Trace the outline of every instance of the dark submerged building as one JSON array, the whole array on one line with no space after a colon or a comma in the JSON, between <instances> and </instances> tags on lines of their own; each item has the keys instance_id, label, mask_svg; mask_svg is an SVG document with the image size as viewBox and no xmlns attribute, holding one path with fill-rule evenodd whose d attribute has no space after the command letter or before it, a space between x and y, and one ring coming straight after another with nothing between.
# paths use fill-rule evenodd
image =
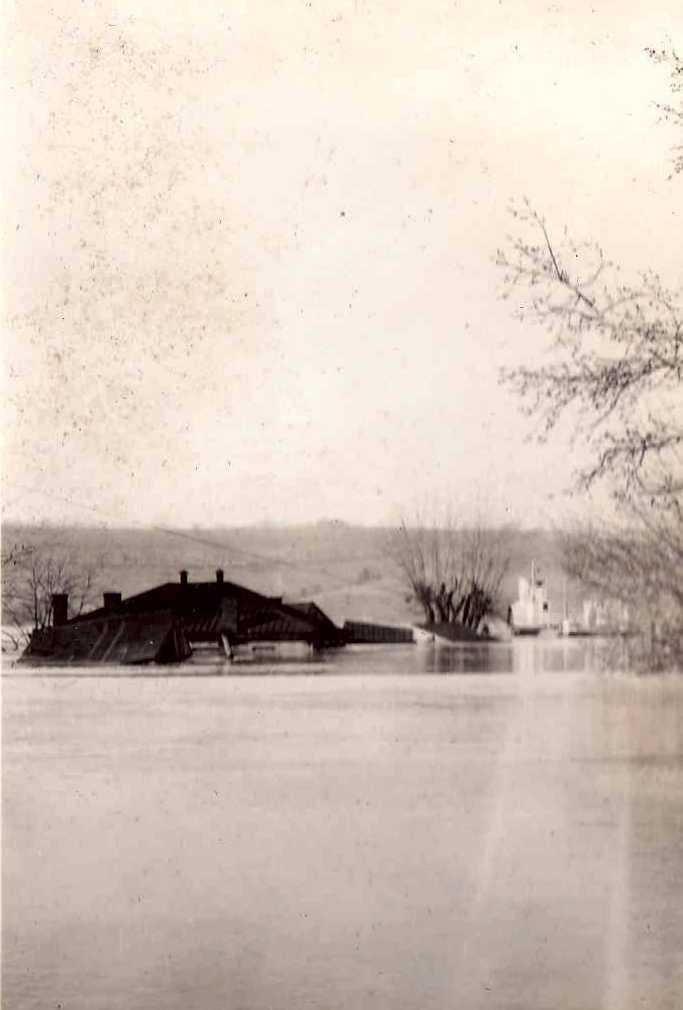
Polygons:
<instances>
[{"instance_id":1,"label":"dark submerged building","mask_svg":"<svg viewBox=\"0 0 683 1010\"><path fill-rule=\"evenodd\" d=\"M120 593L104 593L102 608L68 619L68 598L61 593L53 598L53 627L35 633L21 660L30 662L141 664L181 662L191 654L193 645L215 645L228 650L258 642L302 642L315 649L345 645L344 633L312 602L287 604L279 597L268 597L226 580L219 568L213 582L189 582L187 571L181 571L179 582L169 582L124 599Z\"/></svg>"}]
</instances>

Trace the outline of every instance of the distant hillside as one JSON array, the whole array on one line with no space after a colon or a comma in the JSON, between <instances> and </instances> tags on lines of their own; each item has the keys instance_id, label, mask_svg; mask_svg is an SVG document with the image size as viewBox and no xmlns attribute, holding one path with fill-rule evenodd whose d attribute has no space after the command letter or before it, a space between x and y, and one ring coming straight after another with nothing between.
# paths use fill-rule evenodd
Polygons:
<instances>
[{"instance_id":1,"label":"distant hillside","mask_svg":"<svg viewBox=\"0 0 683 1010\"><path fill-rule=\"evenodd\" d=\"M126 596L165 581L177 580L180 569L187 569L192 580L213 580L216 568L224 568L226 578L267 594L282 595L288 599L314 598L336 621L348 619L405 622L423 618L421 610L412 603L390 551L391 531L384 528L351 526L334 521L295 527L259 527L181 530L35 527L8 525L3 527L3 553L16 544L33 545L45 552L69 553L78 564L93 568L98 592L117 589ZM558 536L550 531L509 531L505 534L511 567L502 589L501 610L516 596L518 575L527 574L534 558L547 580L552 611L560 611L564 581Z\"/></svg>"}]
</instances>

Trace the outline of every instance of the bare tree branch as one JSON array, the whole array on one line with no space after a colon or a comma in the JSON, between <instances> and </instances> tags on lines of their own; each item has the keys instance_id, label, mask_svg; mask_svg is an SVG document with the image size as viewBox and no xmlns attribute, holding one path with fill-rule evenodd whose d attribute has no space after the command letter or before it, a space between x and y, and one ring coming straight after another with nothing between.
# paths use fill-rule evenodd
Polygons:
<instances>
[{"instance_id":1,"label":"bare tree branch","mask_svg":"<svg viewBox=\"0 0 683 1010\"><path fill-rule=\"evenodd\" d=\"M14 650L27 645L33 631L46 629L52 622L53 594L68 593L71 615L75 616L93 605L96 592L94 566L81 564L72 552L55 545L46 544L39 547L32 545L13 545L2 555L2 627L3 647Z\"/></svg>"},{"instance_id":2,"label":"bare tree branch","mask_svg":"<svg viewBox=\"0 0 683 1010\"><path fill-rule=\"evenodd\" d=\"M409 525L403 520L392 538L391 552L407 582L413 597L423 608L426 624L442 623L461 624L475 632L483 618L495 608L501 584L509 563L503 552L502 535L480 525L470 528L459 528L450 517L426 524L420 521Z\"/></svg>"},{"instance_id":3,"label":"bare tree branch","mask_svg":"<svg viewBox=\"0 0 683 1010\"><path fill-rule=\"evenodd\" d=\"M639 648L644 641L651 665L683 664L683 307L683 291L667 289L653 270L644 271L636 283L624 283L616 266L595 243L575 243L564 230L559 244L552 238L547 223L528 201L511 211L518 232L496 258L504 273L503 298L522 290L526 296L517 316L545 328L550 336L549 360L502 371L501 380L520 396L526 413L540 418L539 439L546 440L562 419L571 419L591 458L577 474L577 487L583 491L607 480L622 519L619 525L580 527L566 536L565 565L568 573L604 598L619 598L649 633L638 637ZM664 118L683 127L683 62L674 50L649 50L648 55L671 68L671 91L679 105L660 105ZM683 154L677 154L673 173L683 172Z\"/></svg>"},{"instance_id":4,"label":"bare tree branch","mask_svg":"<svg viewBox=\"0 0 683 1010\"><path fill-rule=\"evenodd\" d=\"M511 249L498 251L497 264L505 271L504 296L520 285L534 290L529 304L516 314L546 327L551 337L552 360L533 366L524 365L501 372L502 381L522 398L527 413L541 419L540 438L544 441L564 417L570 415L576 424L576 432L593 450L593 462L578 473L578 485L585 489L604 477L613 478L618 494L641 491L651 496L671 497L679 492L682 480L672 477L683 442L683 311L681 291L667 291L653 272L646 272L637 285L626 285L617 278L617 269L594 244L581 246L566 239L568 250L564 258L573 263L590 262L583 274L562 268L559 251L553 246L545 220L528 203L512 213L523 229L537 230L543 238L542 244L520 237L513 239Z\"/></svg>"}]
</instances>

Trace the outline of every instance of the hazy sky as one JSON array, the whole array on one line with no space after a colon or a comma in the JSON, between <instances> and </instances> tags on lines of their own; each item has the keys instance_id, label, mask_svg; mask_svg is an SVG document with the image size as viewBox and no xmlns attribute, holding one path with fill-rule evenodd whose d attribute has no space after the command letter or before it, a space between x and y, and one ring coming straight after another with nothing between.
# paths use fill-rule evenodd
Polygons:
<instances>
[{"instance_id":1,"label":"hazy sky","mask_svg":"<svg viewBox=\"0 0 683 1010\"><path fill-rule=\"evenodd\" d=\"M667 179L673 131L659 122L653 102L668 99L668 74L645 57L644 47L683 42L682 0L541 3L537 0L339 0L335 2L77 2L36 0L8 7L6 166L4 226L5 391L4 506L5 518L201 524L315 520L323 516L378 524L432 501L524 522L547 522L557 514L573 460L561 438L542 450L525 440L532 427L497 381L499 365L528 361L543 351L544 335L512 320L492 258L510 228L508 201L528 195L558 231L567 223L577 237L596 237L627 271L654 265L671 281L679 277L680 185Z\"/></svg>"}]
</instances>

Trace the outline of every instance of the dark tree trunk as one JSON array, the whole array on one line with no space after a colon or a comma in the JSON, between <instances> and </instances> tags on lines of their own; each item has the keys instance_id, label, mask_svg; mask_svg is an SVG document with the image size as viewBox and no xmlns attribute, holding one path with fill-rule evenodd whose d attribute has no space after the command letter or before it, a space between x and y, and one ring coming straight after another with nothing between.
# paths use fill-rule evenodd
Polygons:
<instances>
[{"instance_id":1,"label":"dark tree trunk","mask_svg":"<svg viewBox=\"0 0 683 1010\"><path fill-rule=\"evenodd\" d=\"M444 623L448 623L448 596L445 585L443 583L435 597L435 602L440 622Z\"/></svg>"},{"instance_id":2,"label":"dark tree trunk","mask_svg":"<svg viewBox=\"0 0 683 1010\"><path fill-rule=\"evenodd\" d=\"M454 590L451 590L447 595L447 621L451 624L455 618L453 604L453 600Z\"/></svg>"},{"instance_id":3,"label":"dark tree trunk","mask_svg":"<svg viewBox=\"0 0 683 1010\"><path fill-rule=\"evenodd\" d=\"M472 594L468 593L464 600L464 605L462 615L462 622L465 627L470 627L470 613L472 601Z\"/></svg>"}]
</instances>

